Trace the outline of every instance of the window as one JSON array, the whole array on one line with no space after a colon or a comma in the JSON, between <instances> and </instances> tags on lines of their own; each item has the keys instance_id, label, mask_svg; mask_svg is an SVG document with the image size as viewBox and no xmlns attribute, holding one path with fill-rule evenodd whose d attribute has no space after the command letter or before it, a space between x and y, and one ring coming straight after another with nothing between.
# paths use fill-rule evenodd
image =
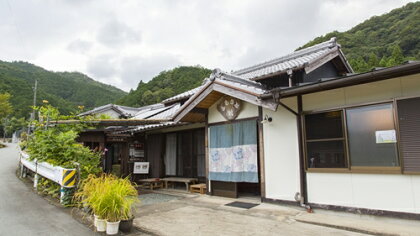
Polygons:
<instances>
[{"instance_id":1,"label":"window","mask_svg":"<svg viewBox=\"0 0 420 236\"><path fill-rule=\"evenodd\" d=\"M307 165L308 168L346 168L347 164L345 154L345 140L343 130L343 122L342 118L343 116L341 111L333 111L324 113L305 115L305 122L306 131Z\"/></svg>"},{"instance_id":2,"label":"window","mask_svg":"<svg viewBox=\"0 0 420 236\"><path fill-rule=\"evenodd\" d=\"M369 167L380 167L379 171L397 171L399 164L397 142L397 136L395 125L393 104L390 103L386 104L380 104L342 109L344 110L305 115L306 163L308 168L345 168L362 171ZM412 110L413 104L407 104L408 109L404 108L403 115L407 122L406 126L411 125L415 122L420 126L419 112L416 109ZM412 132L405 136L410 138ZM409 120L408 116L417 121ZM410 155L413 151L407 149ZM420 98L417 105L420 106ZM409 148L413 145L406 145Z\"/></svg>"},{"instance_id":3,"label":"window","mask_svg":"<svg viewBox=\"0 0 420 236\"><path fill-rule=\"evenodd\" d=\"M347 126L349 150L352 166L399 166L397 152L396 133L394 123L392 104L382 104L378 105L366 106L348 109L346 110Z\"/></svg>"}]
</instances>

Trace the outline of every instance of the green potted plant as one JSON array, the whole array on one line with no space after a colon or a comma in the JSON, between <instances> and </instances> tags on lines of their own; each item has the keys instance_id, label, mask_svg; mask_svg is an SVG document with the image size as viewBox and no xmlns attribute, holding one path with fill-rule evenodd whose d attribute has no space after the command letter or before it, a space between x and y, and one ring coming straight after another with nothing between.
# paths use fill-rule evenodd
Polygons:
<instances>
[{"instance_id":1,"label":"green potted plant","mask_svg":"<svg viewBox=\"0 0 420 236\"><path fill-rule=\"evenodd\" d=\"M105 191L102 197L102 203L104 206L101 212L107 220L107 234L111 235L118 234L119 224L122 219L128 219L131 215L131 210L133 205L137 200L137 191L131 183L128 178L123 179L119 178L114 178L111 182L107 183L106 187L104 186Z\"/></svg>"},{"instance_id":2,"label":"green potted plant","mask_svg":"<svg viewBox=\"0 0 420 236\"><path fill-rule=\"evenodd\" d=\"M104 174L98 177L91 175L83 182L79 190L74 197L82 204L82 206L91 208L94 214L94 224L99 232L103 232L106 231L108 235L113 235L118 233L120 220L131 221L131 227L132 225L132 218L133 214L132 211L134 205L138 200L137 195L137 191L135 187L128 178L122 179L112 175ZM127 228L123 226L123 231Z\"/></svg>"},{"instance_id":3,"label":"green potted plant","mask_svg":"<svg viewBox=\"0 0 420 236\"><path fill-rule=\"evenodd\" d=\"M138 194L135 185L134 185L130 182L128 178L124 179L121 179L121 184L125 190L125 204L123 210L123 217L121 220L119 228L122 232L128 233L131 232L133 226L134 214L133 212L135 208L135 203L139 202L138 198L137 197Z\"/></svg>"},{"instance_id":4,"label":"green potted plant","mask_svg":"<svg viewBox=\"0 0 420 236\"><path fill-rule=\"evenodd\" d=\"M78 191L75 195L75 200L81 204L85 208L90 208L94 215L94 225L98 232L105 232L106 228L106 223L105 216L101 213L104 207L102 201L102 197L106 190L104 186L111 181L112 177L110 176L102 175L98 177L94 175L90 175L82 182Z\"/></svg>"}]
</instances>

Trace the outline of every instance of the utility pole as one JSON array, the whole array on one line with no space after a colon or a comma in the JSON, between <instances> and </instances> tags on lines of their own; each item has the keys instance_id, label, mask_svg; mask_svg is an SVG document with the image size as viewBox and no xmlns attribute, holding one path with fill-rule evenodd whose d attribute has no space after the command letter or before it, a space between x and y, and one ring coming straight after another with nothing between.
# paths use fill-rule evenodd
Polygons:
<instances>
[{"instance_id":1,"label":"utility pole","mask_svg":"<svg viewBox=\"0 0 420 236\"><path fill-rule=\"evenodd\" d=\"M30 118L29 126L28 127L28 135L30 134L31 130L32 121L35 120L35 108L36 104L37 90L37 81L35 78L35 84L33 88L34 93L33 104L33 108Z\"/></svg>"}]
</instances>

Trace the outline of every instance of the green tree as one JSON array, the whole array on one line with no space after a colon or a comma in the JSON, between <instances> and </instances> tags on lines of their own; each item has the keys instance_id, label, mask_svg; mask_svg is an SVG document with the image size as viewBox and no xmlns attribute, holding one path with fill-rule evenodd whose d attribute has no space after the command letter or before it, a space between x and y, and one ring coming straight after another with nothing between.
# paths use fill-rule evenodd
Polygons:
<instances>
[{"instance_id":1,"label":"green tree","mask_svg":"<svg viewBox=\"0 0 420 236\"><path fill-rule=\"evenodd\" d=\"M386 67L387 66L388 60L386 56L383 56L380 61L379 64L380 67Z\"/></svg>"},{"instance_id":2,"label":"green tree","mask_svg":"<svg viewBox=\"0 0 420 236\"><path fill-rule=\"evenodd\" d=\"M394 66L402 63L410 58L413 60L420 60L420 39L419 35L420 29L420 1L408 3L408 4L400 8L395 9L387 13L380 16L375 16L355 26L349 30L344 32L333 31L323 36L318 37L304 45L299 49L311 46L328 40L332 37L336 37L338 42L342 46L342 50L356 72L364 72L370 70L374 63L370 59L373 52L377 57L381 59L378 64L383 67L388 66ZM359 57L364 58L369 66L364 66Z\"/></svg>"},{"instance_id":3,"label":"green tree","mask_svg":"<svg viewBox=\"0 0 420 236\"><path fill-rule=\"evenodd\" d=\"M163 100L201 85L204 78L210 76L211 70L202 67L197 65L198 66L183 66L175 68L171 70L161 72L147 83L140 81L136 90L132 90L128 95L117 101L118 104L129 106L142 106L160 102Z\"/></svg>"},{"instance_id":4,"label":"green tree","mask_svg":"<svg viewBox=\"0 0 420 236\"><path fill-rule=\"evenodd\" d=\"M5 94L0 94L0 119L7 117L7 116L13 112L13 110L12 106L9 101L11 96L9 93L3 93Z\"/></svg>"},{"instance_id":5,"label":"green tree","mask_svg":"<svg viewBox=\"0 0 420 236\"><path fill-rule=\"evenodd\" d=\"M368 65L371 69L378 66L379 64L379 60L377 56L374 52L371 52L369 55L367 65L368 63Z\"/></svg>"},{"instance_id":6,"label":"green tree","mask_svg":"<svg viewBox=\"0 0 420 236\"><path fill-rule=\"evenodd\" d=\"M88 111L92 108L114 102L127 94L127 93L112 86L100 83L80 73L74 72L70 73L66 72L54 72L48 71L29 63L21 62L10 62L0 61L0 94L7 92L12 96L11 103L14 109L14 117L28 117L31 111L31 107L33 104L33 88L36 78L38 82L37 97L36 105L41 104L42 100L47 100L53 105L59 109L62 114L68 114L77 111L77 106L84 105Z\"/></svg>"},{"instance_id":7,"label":"green tree","mask_svg":"<svg viewBox=\"0 0 420 236\"><path fill-rule=\"evenodd\" d=\"M6 118L5 122L2 124L4 128L4 133L9 136L15 132L16 131L20 130L26 126L26 122L24 118L23 117L21 118L11 117L10 119Z\"/></svg>"},{"instance_id":8,"label":"green tree","mask_svg":"<svg viewBox=\"0 0 420 236\"><path fill-rule=\"evenodd\" d=\"M393 61L393 64L389 66L397 65L403 63L405 59L401 49L398 45L394 45L392 48L391 60Z\"/></svg>"}]
</instances>

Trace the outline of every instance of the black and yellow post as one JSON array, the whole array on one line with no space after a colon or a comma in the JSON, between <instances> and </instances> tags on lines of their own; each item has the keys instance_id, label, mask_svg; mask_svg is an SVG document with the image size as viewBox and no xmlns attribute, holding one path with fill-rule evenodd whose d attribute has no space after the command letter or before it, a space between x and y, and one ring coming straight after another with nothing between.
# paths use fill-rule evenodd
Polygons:
<instances>
[{"instance_id":1,"label":"black and yellow post","mask_svg":"<svg viewBox=\"0 0 420 236\"><path fill-rule=\"evenodd\" d=\"M62 186L66 188L71 188L75 186L76 180L76 170L72 169L63 169L63 173Z\"/></svg>"},{"instance_id":2,"label":"black and yellow post","mask_svg":"<svg viewBox=\"0 0 420 236\"><path fill-rule=\"evenodd\" d=\"M74 169L63 169L62 175L62 179L60 193L61 193L60 200L61 204L66 204L67 200L65 199L71 198L71 193L74 192L70 190L75 187L76 183L76 176L77 178L76 172L78 172Z\"/></svg>"}]
</instances>

